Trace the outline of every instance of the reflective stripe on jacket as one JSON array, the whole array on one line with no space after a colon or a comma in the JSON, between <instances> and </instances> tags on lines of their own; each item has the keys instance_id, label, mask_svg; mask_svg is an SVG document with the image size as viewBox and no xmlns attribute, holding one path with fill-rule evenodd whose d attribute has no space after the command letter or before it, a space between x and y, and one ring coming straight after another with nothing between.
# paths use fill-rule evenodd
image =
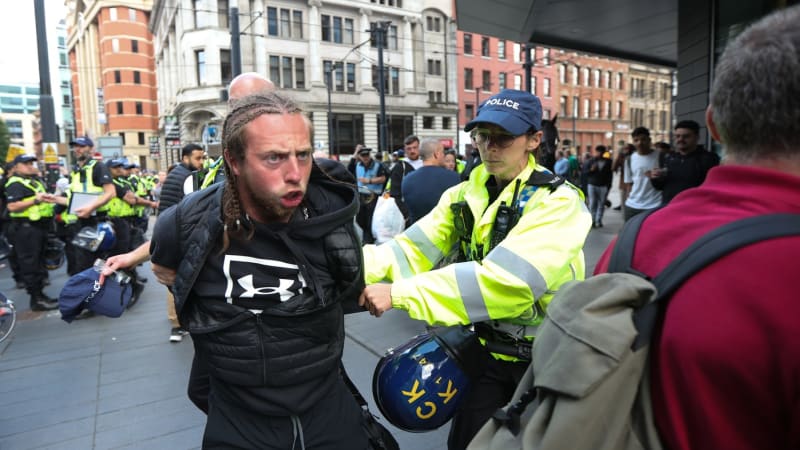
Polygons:
<instances>
[{"instance_id":1,"label":"reflective stripe on jacket","mask_svg":"<svg viewBox=\"0 0 800 450\"><path fill-rule=\"evenodd\" d=\"M485 185L490 176L484 166L475 167L468 180L446 191L432 212L389 242L379 246L365 245L365 281L369 284L387 280L393 282L391 293L393 307L406 310L412 318L422 320L434 325L451 325L498 321L502 328L521 328L524 336L532 335L520 325L538 325L548 304L559 287L567 281L584 279L585 266L582 248L592 222L580 192L569 184L561 184L552 191L544 186L536 190L525 204L519 221L496 247L486 254L496 212L501 203L511 204L517 178L523 185L534 171L545 171L531 157L526 168L503 191L491 205ZM473 249L483 243L483 260L454 263L435 270L430 270L458 245L458 234L450 204L466 200L475 218L471 239Z\"/></svg>"}]
</instances>

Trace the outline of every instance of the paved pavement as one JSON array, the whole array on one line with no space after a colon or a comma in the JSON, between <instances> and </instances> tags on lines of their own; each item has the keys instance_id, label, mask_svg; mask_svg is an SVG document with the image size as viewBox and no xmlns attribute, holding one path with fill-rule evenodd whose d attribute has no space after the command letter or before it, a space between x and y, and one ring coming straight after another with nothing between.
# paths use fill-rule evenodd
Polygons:
<instances>
[{"instance_id":1,"label":"paved pavement","mask_svg":"<svg viewBox=\"0 0 800 450\"><path fill-rule=\"evenodd\" d=\"M165 288L157 283L146 265L139 271L150 279L139 303L118 319L95 317L70 324L61 321L58 312L36 313L27 310L28 299L24 291L16 290L8 267L0 268L0 290L17 302L21 319L13 336L0 346L0 450L32 449L191 449L200 448L205 416L191 404L184 393L194 348L189 338L178 344L168 343L169 326L165 310ZM371 379L376 362L386 349L399 345L424 329L424 324L411 320L403 312L391 310L379 320L361 312L347 317L344 361L350 375L377 414L377 409L372 402ZM588 274L604 249L619 230L623 220L619 211L608 210L604 221L605 227L591 231L584 247ZM426 450L446 449L447 426L430 433L406 433L390 426L403 449ZM56 296L67 277L63 268L51 273L52 285L44 290L51 296ZM617 206L619 196L613 190L609 198Z\"/></svg>"}]
</instances>

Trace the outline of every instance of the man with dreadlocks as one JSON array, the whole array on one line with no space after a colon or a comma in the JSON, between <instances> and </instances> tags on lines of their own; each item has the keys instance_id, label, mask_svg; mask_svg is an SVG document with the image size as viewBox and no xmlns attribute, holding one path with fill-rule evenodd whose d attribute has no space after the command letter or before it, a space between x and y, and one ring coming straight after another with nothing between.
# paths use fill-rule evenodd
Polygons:
<instances>
[{"instance_id":1,"label":"man with dreadlocks","mask_svg":"<svg viewBox=\"0 0 800 450\"><path fill-rule=\"evenodd\" d=\"M344 337L343 308L353 308L363 287L363 266L353 221L359 205L355 187L328 177L312 159L311 123L297 104L280 92L268 92L247 96L234 103L225 120L222 139L226 181L192 194L158 218L151 243L153 270L159 280L171 285L181 323L191 333L198 356L204 360L210 375L209 411L203 442L203 448L324 449L366 449L368 444L362 427L361 410L339 376Z\"/></svg>"}]
</instances>

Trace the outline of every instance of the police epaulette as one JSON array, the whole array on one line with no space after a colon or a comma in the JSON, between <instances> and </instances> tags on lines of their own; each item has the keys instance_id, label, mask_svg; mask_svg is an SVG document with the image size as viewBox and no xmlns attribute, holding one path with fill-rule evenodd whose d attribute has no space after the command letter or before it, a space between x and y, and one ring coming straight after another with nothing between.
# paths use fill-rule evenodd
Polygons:
<instances>
[{"instance_id":1,"label":"police epaulette","mask_svg":"<svg viewBox=\"0 0 800 450\"><path fill-rule=\"evenodd\" d=\"M566 182L566 179L560 176L554 174L548 171L534 171L526 182L526 185L539 187L544 186L548 188L551 192Z\"/></svg>"}]
</instances>

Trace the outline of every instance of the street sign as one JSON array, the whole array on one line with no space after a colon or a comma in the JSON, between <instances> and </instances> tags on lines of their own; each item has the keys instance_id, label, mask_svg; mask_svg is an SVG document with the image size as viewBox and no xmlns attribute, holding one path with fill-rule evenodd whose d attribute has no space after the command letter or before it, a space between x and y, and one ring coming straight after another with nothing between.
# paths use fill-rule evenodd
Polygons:
<instances>
[{"instance_id":1,"label":"street sign","mask_svg":"<svg viewBox=\"0 0 800 450\"><path fill-rule=\"evenodd\" d=\"M25 154L26 152L24 147L14 144L10 144L7 151L6 162L11 162L16 156Z\"/></svg>"},{"instance_id":2,"label":"street sign","mask_svg":"<svg viewBox=\"0 0 800 450\"><path fill-rule=\"evenodd\" d=\"M149 141L150 157L153 159L159 159L160 155L160 142L158 136L150 136Z\"/></svg>"},{"instance_id":3,"label":"street sign","mask_svg":"<svg viewBox=\"0 0 800 450\"><path fill-rule=\"evenodd\" d=\"M96 150L99 151L103 159L114 159L122 157L123 153L123 142L121 136L101 136L96 139L97 143Z\"/></svg>"},{"instance_id":4,"label":"street sign","mask_svg":"<svg viewBox=\"0 0 800 450\"><path fill-rule=\"evenodd\" d=\"M98 121L101 124L106 124L107 120L105 112L104 93L103 88L97 88L97 95L96 93L98 105L97 107Z\"/></svg>"},{"instance_id":5,"label":"street sign","mask_svg":"<svg viewBox=\"0 0 800 450\"><path fill-rule=\"evenodd\" d=\"M57 143L42 143L43 151L43 156L45 164L58 164L58 157L56 147L57 149Z\"/></svg>"}]
</instances>

